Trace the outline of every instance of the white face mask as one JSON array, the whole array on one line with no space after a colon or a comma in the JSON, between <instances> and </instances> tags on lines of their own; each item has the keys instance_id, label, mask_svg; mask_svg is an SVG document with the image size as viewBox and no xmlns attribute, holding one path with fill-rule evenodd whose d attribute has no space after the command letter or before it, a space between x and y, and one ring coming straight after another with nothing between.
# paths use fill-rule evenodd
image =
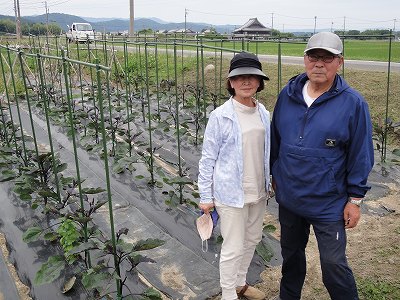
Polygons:
<instances>
[{"instance_id":1,"label":"white face mask","mask_svg":"<svg viewBox=\"0 0 400 300\"><path fill-rule=\"evenodd\" d=\"M213 228L213 222L210 214L203 214L203 215L197 218L196 220L196 224L198 232L202 241L202 251L207 253L208 249L208 243L207 241L211 236ZM204 241L205 243L205 250L204 247Z\"/></svg>"}]
</instances>

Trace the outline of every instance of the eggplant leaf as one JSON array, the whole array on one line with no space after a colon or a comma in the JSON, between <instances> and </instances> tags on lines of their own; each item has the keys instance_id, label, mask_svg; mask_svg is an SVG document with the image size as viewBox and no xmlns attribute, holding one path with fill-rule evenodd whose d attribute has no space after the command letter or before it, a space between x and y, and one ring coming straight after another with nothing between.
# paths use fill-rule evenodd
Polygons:
<instances>
[{"instance_id":1,"label":"eggplant leaf","mask_svg":"<svg viewBox=\"0 0 400 300\"><path fill-rule=\"evenodd\" d=\"M39 237L42 233L43 232L41 228L37 227L30 227L24 232L22 238L25 243L34 242L32 241L37 241Z\"/></svg>"},{"instance_id":2,"label":"eggplant leaf","mask_svg":"<svg viewBox=\"0 0 400 300\"><path fill-rule=\"evenodd\" d=\"M34 281L35 286L36 285L42 285L44 284L53 282L55 280L60 276L61 272L65 267L65 262L63 256L51 256L46 263L44 263L36 274Z\"/></svg>"}]
</instances>

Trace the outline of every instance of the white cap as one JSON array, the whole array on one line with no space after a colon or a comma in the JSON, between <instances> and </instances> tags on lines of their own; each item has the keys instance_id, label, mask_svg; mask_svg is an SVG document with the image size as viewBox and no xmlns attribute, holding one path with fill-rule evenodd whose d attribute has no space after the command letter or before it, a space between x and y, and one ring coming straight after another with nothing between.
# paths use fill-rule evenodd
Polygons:
<instances>
[{"instance_id":1,"label":"white cap","mask_svg":"<svg viewBox=\"0 0 400 300\"><path fill-rule=\"evenodd\" d=\"M304 51L304 53L314 49L322 49L330 52L335 55L342 54L343 50L343 46L342 41L339 36L333 33L329 32L320 32L310 37L307 44L306 48Z\"/></svg>"}]
</instances>

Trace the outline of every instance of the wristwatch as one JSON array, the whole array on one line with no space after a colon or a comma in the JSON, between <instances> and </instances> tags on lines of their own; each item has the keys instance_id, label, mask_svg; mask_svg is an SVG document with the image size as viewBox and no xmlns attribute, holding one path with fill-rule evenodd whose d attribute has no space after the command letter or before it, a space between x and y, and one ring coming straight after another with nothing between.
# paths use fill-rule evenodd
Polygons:
<instances>
[{"instance_id":1,"label":"wristwatch","mask_svg":"<svg viewBox=\"0 0 400 300\"><path fill-rule=\"evenodd\" d=\"M349 202L356 205L360 207L363 201L363 198L355 198L350 197L348 198L348 202Z\"/></svg>"}]
</instances>

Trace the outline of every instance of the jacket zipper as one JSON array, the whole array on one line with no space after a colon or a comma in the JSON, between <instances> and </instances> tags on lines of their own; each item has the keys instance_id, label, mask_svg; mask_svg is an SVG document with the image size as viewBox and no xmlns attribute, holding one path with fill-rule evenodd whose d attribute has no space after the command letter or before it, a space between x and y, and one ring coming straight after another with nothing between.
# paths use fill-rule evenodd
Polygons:
<instances>
[{"instance_id":1,"label":"jacket zipper","mask_svg":"<svg viewBox=\"0 0 400 300\"><path fill-rule=\"evenodd\" d=\"M300 137L299 135L300 140L302 140L304 136L304 132L307 121L309 109L309 107L308 107L304 114L302 128L301 126Z\"/></svg>"}]
</instances>

